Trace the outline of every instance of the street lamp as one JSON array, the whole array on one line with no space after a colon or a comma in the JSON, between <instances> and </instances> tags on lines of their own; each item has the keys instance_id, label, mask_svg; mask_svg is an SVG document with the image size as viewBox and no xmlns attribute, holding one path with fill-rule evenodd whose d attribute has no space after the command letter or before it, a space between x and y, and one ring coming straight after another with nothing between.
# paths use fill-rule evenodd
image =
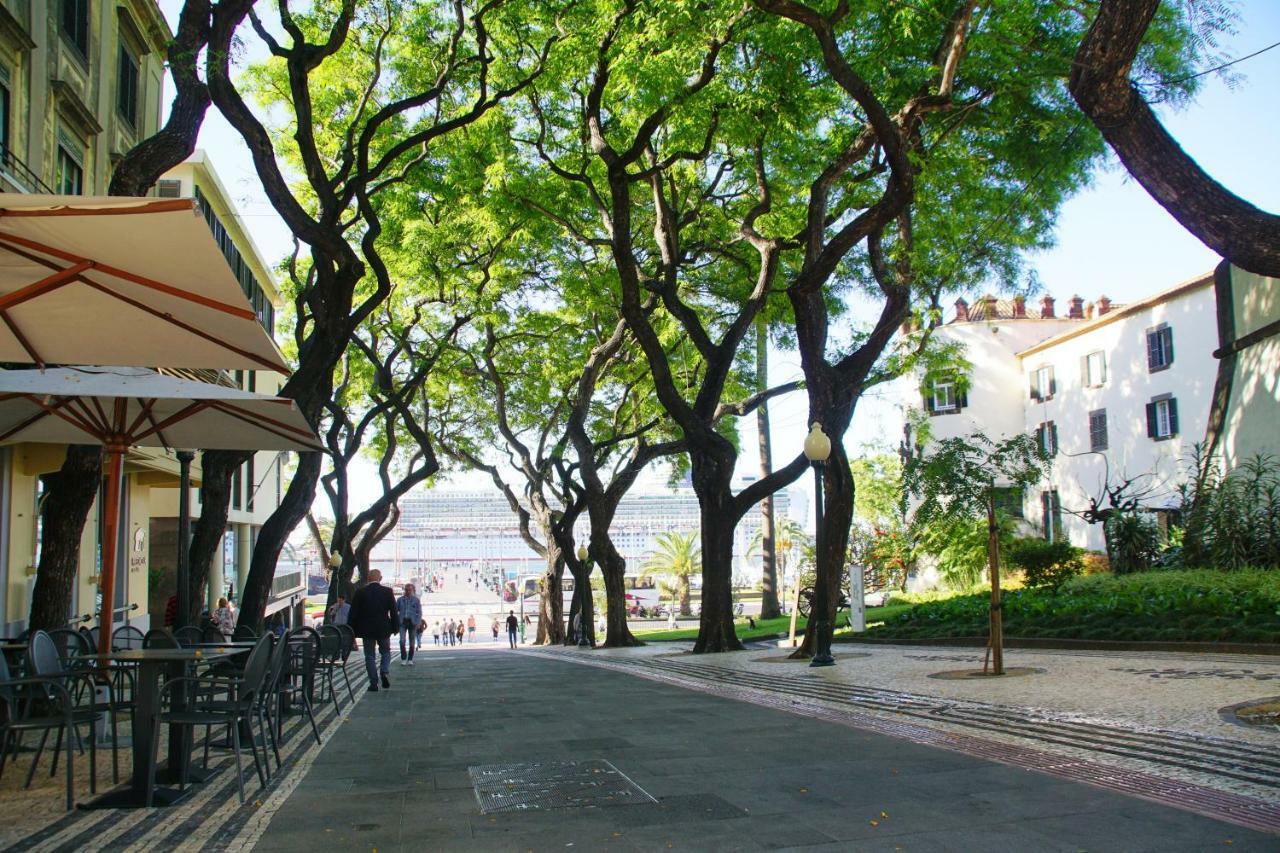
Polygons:
<instances>
[{"instance_id":1,"label":"street lamp","mask_svg":"<svg viewBox=\"0 0 1280 853\"><path fill-rule=\"evenodd\" d=\"M588 627L586 618L585 605L589 592L589 551L585 545L579 545L576 554L579 561L587 566L587 570L583 574L583 579L588 581L586 584L580 583L575 584L575 592L578 596L579 604L578 648L590 648L591 644L588 638Z\"/></svg>"},{"instance_id":2,"label":"street lamp","mask_svg":"<svg viewBox=\"0 0 1280 853\"><path fill-rule=\"evenodd\" d=\"M803 452L813 466L815 481L815 592L811 615L816 618L810 624L815 633L815 654L810 663L810 667L831 666L835 664L831 651L831 624L828 619L829 599L827 574L822 571L824 565L823 532L823 470L831 452L831 441L823 431L819 422L811 424L811 430L804 441Z\"/></svg>"}]
</instances>

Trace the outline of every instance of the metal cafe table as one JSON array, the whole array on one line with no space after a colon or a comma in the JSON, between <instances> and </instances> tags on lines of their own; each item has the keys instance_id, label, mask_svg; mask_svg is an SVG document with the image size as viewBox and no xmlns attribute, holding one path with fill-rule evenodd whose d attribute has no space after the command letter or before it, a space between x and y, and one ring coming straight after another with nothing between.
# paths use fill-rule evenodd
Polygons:
<instances>
[{"instance_id":1,"label":"metal cafe table","mask_svg":"<svg viewBox=\"0 0 1280 853\"><path fill-rule=\"evenodd\" d=\"M173 678L181 677L196 664L222 661L249 652L251 644L219 644L200 647L134 649L82 656L83 660L100 660L137 666L135 704L131 717L132 752L133 764L129 783L82 806L87 809L110 808L136 808L145 806L148 776L157 771L157 782L176 784L182 779L190 761L192 731L189 726L169 725L169 759L167 768L161 771L155 769L156 757L152 752L153 728L159 711L160 677ZM167 787L156 787L152 805L162 807L174 805L189 792ZM180 709L185 701L184 691L176 691L173 700Z\"/></svg>"}]
</instances>

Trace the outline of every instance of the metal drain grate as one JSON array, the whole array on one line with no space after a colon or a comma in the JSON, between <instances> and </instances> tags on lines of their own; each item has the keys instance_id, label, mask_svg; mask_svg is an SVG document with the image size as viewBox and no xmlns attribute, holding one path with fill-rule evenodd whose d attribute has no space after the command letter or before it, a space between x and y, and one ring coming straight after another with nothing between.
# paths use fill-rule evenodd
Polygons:
<instances>
[{"instance_id":1,"label":"metal drain grate","mask_svg":"<svg viewBox=\"0 0 1280 853\"><path fill-rule=\"evenodd\" d=\"M654 803L657 801L606 760L595 759L582 761L530 763L526 764L478 766L467 768L475 790L482 814L538 810Z\"/></svg>"}]
</instances>

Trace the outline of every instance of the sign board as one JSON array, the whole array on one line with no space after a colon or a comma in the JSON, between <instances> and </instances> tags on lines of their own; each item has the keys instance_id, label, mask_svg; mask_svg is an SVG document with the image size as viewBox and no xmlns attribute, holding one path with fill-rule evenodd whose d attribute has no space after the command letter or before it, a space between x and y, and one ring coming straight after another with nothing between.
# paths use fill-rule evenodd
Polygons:
<instances>
[{"instance_id":1,"label":"sign board","mask_svg":"<svg viewBox=\"0 0 1280 853\"><path fill-rule=\"evenodd\" d=\"M866 630L865 600L863 577L863 569L861 565L854 564L849 567L850 610L849 619L851 629L855 632L862 632Z\"/></svg>"}]
</instances>

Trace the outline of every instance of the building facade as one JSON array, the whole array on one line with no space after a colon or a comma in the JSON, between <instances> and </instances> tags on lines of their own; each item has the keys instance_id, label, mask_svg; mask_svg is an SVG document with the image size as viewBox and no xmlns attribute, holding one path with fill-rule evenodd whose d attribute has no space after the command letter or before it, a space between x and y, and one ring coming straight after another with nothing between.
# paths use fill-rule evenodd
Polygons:
<instances>
[{"instance_id":1,"label":"building facade","mask_svg":"<svg viewBox=\"0 0 1280 853\"><path fill-rule=\"evenodd\" d=\"M1005 494L1004 507L1045 538L1065 538L1084 548L1103 550L1103 531L1079 516L1093 505L1107 506L1107 491L1127 482L1126 494L1138 498L1144 509L1157 512L1176 507L1193 449L1206 440L1219 370L1216 279L1211 272L1125 306L1102 297L1092 304L1073 296L1065 316L1058 316L1054 299L1045 296L1037 310L1029 311L1021 299L1008 302L985 296L973 306L959 299L954 318L934 333L963 345L968 368L963 375L913 376L899 383L904 418L923 421L927 442L981 432L996 440L1020 433L1032 434L1052 459L1042 482L1023 494ZM1271 405L1276 405L1273 368L1248 381L1268 383ZM1235 404L1236 413L1258 403Z\"/></svg>"}]
</instances>

